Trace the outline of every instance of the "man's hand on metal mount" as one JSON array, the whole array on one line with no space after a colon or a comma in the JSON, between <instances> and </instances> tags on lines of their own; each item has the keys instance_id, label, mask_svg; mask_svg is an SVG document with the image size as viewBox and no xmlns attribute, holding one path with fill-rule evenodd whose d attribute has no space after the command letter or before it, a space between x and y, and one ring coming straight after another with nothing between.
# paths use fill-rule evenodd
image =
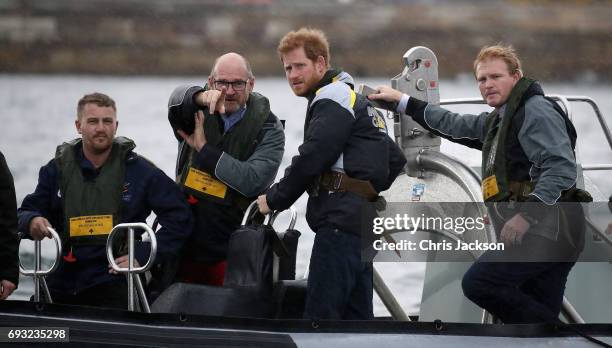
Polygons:
<instances>
[{"instance_id":1,"label":"man's hand on metal mount","mask_svg":"<svg viewBox=\"0 0 612 348\"><path fill-rule=\"evenodd\" d=\"M194 149L199 152L202 148L207 142L204 130L204 113L200 110L194 114L195 122L195 126L194 133L190 135L186 134L183 130L179 129L178 128L177 132L185 141L188 145Z\"/></svg>"},{"instance_id":2,"label":"man's hand on metal mount","mask_svg":"<svg viewBox=\"0 0 612 348\"><path fill-rule=\"evenodd\" d=\"M115 263L121 268L128 268L129 262L128 256L126 254L115 259ZM118 274L118 272L114 270L110 264L109 263L108 269L109 267L109 273L112 274ZM140 266L137 260L135 259L134 258L133 268L140 267Z\"/></svg>"},{"instance_id":3,"label":"man's hand on metal mount","mask_svg":"<svg viewBox=\"0 0 612 348\"><path fill-rule=\"evenodd\" d=\"M33 240L41 240L45 238L52 238L52 234L48 231L47 227L52 227L49 221L43 217L39 216L33 218L30 222L29 229L29 233Z\"/></svg>"},{"instance_id":4,"label":"man's hand on metal mount","mask_svg":"<svg viewBox=\"0 0 612 348\"><path fill-rule=\"evenodd\" d=\"M380 100L388 102L396 103L400 102L403 93L392 88L387 86L377 86L376 89L377 93L375 93L368 95L368 99L373 100Z\"/></svg>"},{"instance_id":5,"label":"man's hand on metal mount","mask_svg":"<svg viewBox=\"0 0 612 348\"><path fill-rule=\"evenodd\" d=\"M520 244L525 234L530 226L529 222L520 214L516 214L509 220L505 223L501 231L500 237L501 241L508 245L515 244Z\"/></svg>"},{"instance_id":6,"label":"man's hand on metal mount","mask_svg":"<svg viewBox=\"0 0 612 348\"><path fill-rule=\"evenodd\" d=\"M261 195L257 198L257 202L259 210L261 214L265 215L271 212L271 210L268 205L266 195L264 194L265 195Z\"/></svg>"}]
</instances>

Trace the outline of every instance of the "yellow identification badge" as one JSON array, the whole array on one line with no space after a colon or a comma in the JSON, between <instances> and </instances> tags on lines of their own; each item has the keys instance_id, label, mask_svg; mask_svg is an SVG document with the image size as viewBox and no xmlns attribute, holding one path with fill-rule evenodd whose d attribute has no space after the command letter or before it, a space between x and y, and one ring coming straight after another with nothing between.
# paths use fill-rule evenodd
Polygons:
<instances>
[{"instance_id":1,"label":"yellow identification badge","mask_svg":"<svg viewBox=\"0 0 612 348\"><path fill-rule=\"evenodd\" d=\"M106 235L110 233L113 227L113 219L112 215L92 215L90 216L83 216L70 218L69 222L70 226L70 237L76 237L98 235Z\"/></svg>"},{"instance_id":2,"label":"yellow identification badge","mask_svg":"<svg viewBox=\"0 0 612 348\"><path fill-rule=\"evenodd\" d=\"M185 186L204 194L211 195L220 198L225 198L227 187L225 184L220 181L215 179L209 174L203 171L198 170L190 167L187 177L185 181Z\"/></svg>"},{"instance_id":3,"label":"yellow identification badge","mask_svg":"<svg viewBox=\"0 0 612 348\"><path fill-rule=\"evenodd\" d=\"M484 200L488 200L487 199L496 195L499 193L499 189L495 175L491 175L483 180L482 183L482 189Z\"/></svg>"}]
</instances>

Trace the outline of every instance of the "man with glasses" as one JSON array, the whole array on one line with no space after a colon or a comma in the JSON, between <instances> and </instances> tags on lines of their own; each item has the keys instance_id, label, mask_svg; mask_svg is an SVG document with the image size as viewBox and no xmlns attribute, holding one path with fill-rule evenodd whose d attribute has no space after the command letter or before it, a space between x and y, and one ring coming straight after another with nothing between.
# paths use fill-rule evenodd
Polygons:
<instances>
[{"instance_id":1,"label":"man with glasses","mask_svg":"<svg viewBox=\"0 0 612 348\"><path fill-rule=\"evenodd\" d=\"M228 53L217 58L205 87L195 86L181 86L174 90L169 101L169 120L179 143L179 151L177 163L177 181L183 190L196 220L194 231L182 254L175 280L185 282L222 286L224 278L228 243L230 234L239 227L243 215L249 203L268 188L274 180L283 156L285 139L283 127L279 119L271 112L268 99L253 91L255 80L248 61L238 53Z\"/></svg>"}]
</instances>

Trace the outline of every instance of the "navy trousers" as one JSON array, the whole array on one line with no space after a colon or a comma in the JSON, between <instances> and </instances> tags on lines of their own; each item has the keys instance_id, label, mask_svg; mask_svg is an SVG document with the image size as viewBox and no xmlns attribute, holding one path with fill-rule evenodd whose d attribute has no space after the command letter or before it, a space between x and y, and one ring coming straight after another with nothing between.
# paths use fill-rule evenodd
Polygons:
<instances>
[{"instance_id":1,"label":"navy trousers","mask_svg":"<svg viewBox=\"0 0 612 348\"><path fill-rule=\"evenodd\" d=\"M100 307L115 308L127 310L128 306L128 298L127 281L112 281L96 285L85 290L77 294L68 294L56 292L50 290L52 299L54 303L65 304Z\"/></svg>"},{"instance_id":2,"label":"navy trousers","mask_svg":"<svg viewBox=\"0 0 612 348\"><path fill-rule=\"evenodd\" d=\"M561 224L557 240L541 237L528 231L521 244L511 246L502 251L487 251L476 261L463 277L462 286L465 296L478 305L499 318L505 323L523 323L556 322L559 316L568 275L584 246L584 216L582 208L578 203L565 203L561 212L569 223L567 227ZM501 230L502 223L498 222L498 230Z\"/></svg>"},{"instance_id":3,"label":"navy trousers","mask_svg":"<svg viewBox=\"0 0 612 348\"><path fill-rule=\"evenodd\" d=\"M462 280L462 286L465 296L473 302L499 318L505 323L526 323L553 322L557 320L561 307L568 274L575 262L490 262L492 253L487 252L467 271Z\"/></svg>"},{"instance_id":4,"label":"navy trousers","mask_svg":"<svg viewBox=\"0 0 612 348\"><path fill-rule=\"evenodd\" d=\"M304 318L316 320L321 319L331 319L364 320L373 319L373 307L372 303L373 289L373 273L372 262L361 262L361 240L359 236L343 232L337 229L321 229L316 234L311 256L308 281Z\"/></svg>"}]
</instances>

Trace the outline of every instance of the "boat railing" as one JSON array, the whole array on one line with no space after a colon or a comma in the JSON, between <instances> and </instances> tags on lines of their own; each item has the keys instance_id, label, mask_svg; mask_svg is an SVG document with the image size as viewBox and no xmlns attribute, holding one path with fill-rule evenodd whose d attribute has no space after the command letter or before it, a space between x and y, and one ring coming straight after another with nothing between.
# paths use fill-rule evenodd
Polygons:
<instances>
[{"instance_id":1,"label":"boat railing","mask_svg":"<svg viewBox=\"0 0 612 348\"><path fill-rule=\"evenodd\" d=\"M573 110L571 106L571 102L580 102L588 104L592 108L611 150L612 150L612 134L596 101L592 98L585 96L568 96L553 94L546 95L561 104L569 118L573 120ZM485 104L484 100L478 96L473 98L459 98L445 99L440 101L440 105L454 105L477 104ZM605 163L603 164L582 164L582 170L586 171L601 170L612 170L612 163Z\"/></svg>"},{"instance_id":2,"label":"boat railing","mask_svg":"<svg viewBox=\"0 0 612 348\"><path fill-rule=\"evenodd\" d=\"M19 257L19 270L22 275L33 277L34 285L34 302L41 302L41 288L42 288L45 298L48 303L53 303L49 289L46 282L45 277L56 270L59 265L59 260L62 254L62 245L61 240L57 232L51 227L47 227L47 229L50 234L55 246L55 256L52 264L48 269L44 270L41 269L42 265L41 246L42 240L34 240L34 269L25 269L21 262L21 257Z\"/></svg>"},{"instance_id":3,"label":"boat railing","mask_svg":"<svg viewBox=\"0 0 612 348\"><path fill-rule=\"evenodd\" d=\"M135 311L135 286L137 292L140 308L147 313L151 312L140 276L143 273L149 270L152 266L155 260L157 252L157 240L154 232L146 223L123 223L115 226L109 234L106 245L107 257L112 269L121 274L126 274L128 285L128 310ZM134 230L144 230L151 245L149 258L144 266L134 267L135 256L134 247ZM127 247L128 267L119 267L115 261L115 255L113 255L113 242L119 231L127 229Z\"/></svg>"},{"instance_id":4,"label":"boat railing","mask_svg":"<svg viewBox=\"0 0 612 348\"><path fill-rule=\"evenodd\" d=\"M604 118L603 114L602 114L598 105L595 100L587 96L562 96L569 102L582 102L588 104L593 110L599 122L601 128L607 140L611 150L612 150L612 134ZM549 95L553 98L562 97L556 95ZM571 119L571 112L569 115ZM612 169L611 167L607 169ZM610 166L610 164L607 165Z\"/></svg>"}]
</instances>

